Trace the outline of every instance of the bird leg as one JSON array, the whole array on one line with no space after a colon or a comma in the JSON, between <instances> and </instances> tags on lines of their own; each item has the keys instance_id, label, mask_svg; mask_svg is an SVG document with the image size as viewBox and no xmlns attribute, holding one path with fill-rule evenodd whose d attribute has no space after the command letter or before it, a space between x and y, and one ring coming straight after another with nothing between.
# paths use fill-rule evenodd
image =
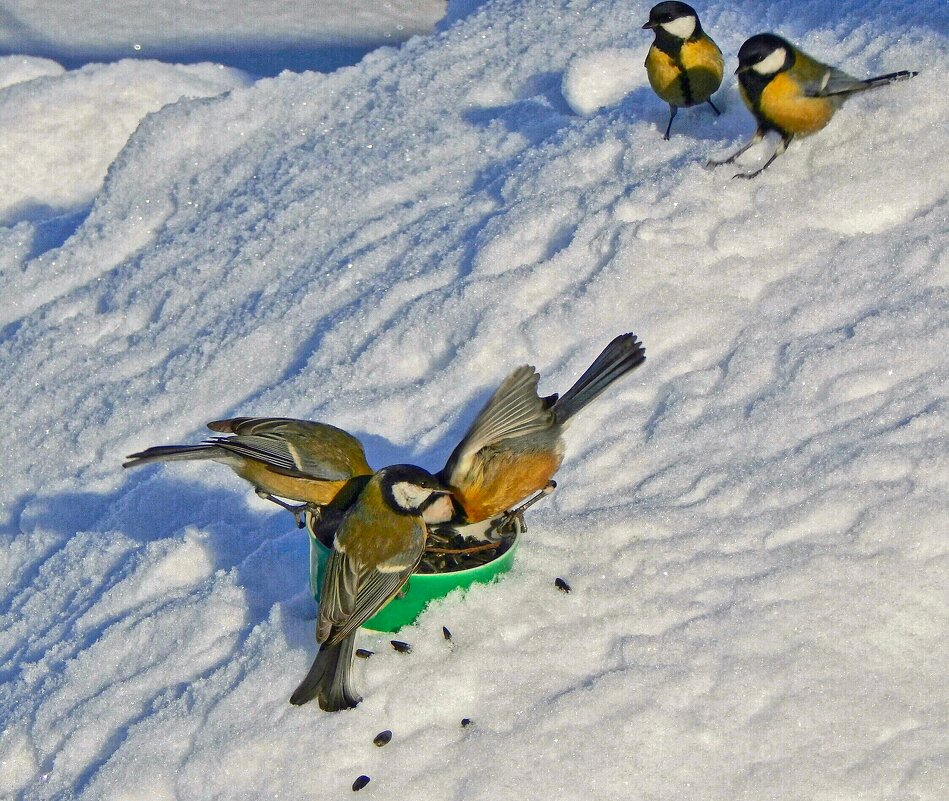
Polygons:
<instances>
[{"instance_id":1,"label":"bird leg","mask_svg":"<svg viewBox=\"0 0 949 801\"><path fill-rule=\"evenodd\" d=\"M308 508L314 508L309 504L291 504L284 501L261 489L257 488L255 491L258 496L275 504L286 510L292 514L296 522L297 527L301 529L305 527L303 516Z\"/></svg>"},{"instance_id":2,"label":"bird leg","mask_svg":"<svg viewBox=\"0 0 949 801\"><path fill-rule=\"evenodd\" d=\"M757 177L775 161L780 155L784 153L792 137L782 138L782 140L777 145L773 154L762 167L749 173L736 173L733 178L751 179Z\"/></svg>"},{"instance_id":3,"label":"bird leg","mask_svg":"<svg viewBox=\"0 0 949 801\"><path fill-rule=\"evenodd\" d=\"M506 512L500 519L500 524L494 528L503 531L515 520L519 521L522 531L528 531L523 518L524 512L538 501L552 493L557 487L556 482L551 480L541 490L514 509Z\"/></svg>"},{"instance_id":4,"label":"bird leg","mask_svg":"<svg viewBox=\"0 0 949 801\"><path fill-rule=\"evenodd\" d=\"M712 101L713 100L709 99L706 102L710 105L716 114L716 115L720 115L721 113L720 111Z\"/></svg>"},{"instance_id":5,"label":"bird leg","mask_svg":"<svg viewBox=\"0 0 949 801\"><path fill-rule=\"evenodd\" d=\"M672 123L677 113L678 109L676 105L669 104L670 108L670 115L667 127L664 136L664 140L669 140Z\"/></svg>"},{"instance_id":6,"label":"bird leg","mask_svg":"<svg viewBox=\"0 0 949 801\"><path fill-rule=\"evenodd\" d=\"M706 167L715 167L720 166L734 162L738 157L762 140L764 136L764 132L760 129L758 129L751 140L726 159L722 160L709 159L706 164Z\"/></svg>"}]
</instances>

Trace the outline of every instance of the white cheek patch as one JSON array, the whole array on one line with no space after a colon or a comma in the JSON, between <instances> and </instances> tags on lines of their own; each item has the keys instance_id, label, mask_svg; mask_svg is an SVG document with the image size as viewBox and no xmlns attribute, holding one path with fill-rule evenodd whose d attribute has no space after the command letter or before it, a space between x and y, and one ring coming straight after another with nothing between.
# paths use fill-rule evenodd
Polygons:
<instances>
[{"instance_id":1,"label":"white cheek patch","mask_svg":"<svg viewBox=\"0 0 949 801\"><path fill-rule=\"evenodd\" d=\"M762 75L770 75L778 72L784 65L787 58L787 52L785 48L779 46L775 51L752 67L754 71Z\"/></svg>"},{"instance_id":2,"label":"white cheek patch","mask_svg":"<svg viewBox=\"0 0 949 801\"><path fill-rule=\"evenodd\" d=\"M452 518L454 511L451 499L447 495L443 495L436 499L424 510L423 518L427 524L435 524L447 522Z\"/></svg>"},{"instance_id":3,"label":"white cheek patch","mask_svg":"<svg viewBox=\"0 0 949 801\"><path fill-rule=\"evenodd\" d=\"M661 23L661 27L666 31L672 35L682 39L688 39L694 33L696 25L696 18L690 15L675 19L667 23Z\"/></svg>"},{"instance_id":4,"label":"white cheek patch","mask_svg":"<svg viewBox=\"0 0 949 801\"><path fill-rule=\"evenodd\" d=\"M403 509L408 510L418 509L432 493L432 489L420 487L408 482L396 482L392 488L392 493L396 503Z\"/></svg>"}]
</instances>

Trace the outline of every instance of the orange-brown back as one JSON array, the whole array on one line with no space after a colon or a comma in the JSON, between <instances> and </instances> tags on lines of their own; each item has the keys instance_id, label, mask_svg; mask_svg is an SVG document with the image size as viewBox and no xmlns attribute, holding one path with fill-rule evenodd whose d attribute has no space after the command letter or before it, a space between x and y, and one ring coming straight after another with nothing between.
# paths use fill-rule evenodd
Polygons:
<instances>
[{"instance_id":1,"label":"orange-brown back","mask_svg":"<svg viewBox=\"0 0 949 801\"><path fill-rule=\"evenodd\" d=\"M502 447L484 449L470 472L463 477L463 484L456 496L463 507L468 521L475 522L490 519L510 509L523 500L546 486L559 467L563 459L563 443L557 442L558 447L542 450L521 450L516 441L502 443Z\"/></svg>"}]
</instances>

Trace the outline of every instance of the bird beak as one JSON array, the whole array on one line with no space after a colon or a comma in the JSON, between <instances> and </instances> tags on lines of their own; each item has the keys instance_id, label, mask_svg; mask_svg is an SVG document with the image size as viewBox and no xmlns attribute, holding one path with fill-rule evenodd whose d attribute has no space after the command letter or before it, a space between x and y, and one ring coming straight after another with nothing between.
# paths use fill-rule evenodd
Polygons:
<instances>
[{"instance_id":1,"label":"bird beak","mask_svg":"<svg viewBox=\"0 0 949 801\"><path fill-rule=\"evenodd\" d=\"M642 27L642 29L655 29L659 24L652 21L647 21Z\"/></svg>"},{"instance_id":2,"label":"bird beak","mask_svg":"<svg viewBox=\"0 0 949 801\"><path fill-rule=\"evenodd\" d=\"M737 75L741 74L749 70L750 68L751 67L739 65L736 69L734 74Z\"/></svg>"}]
</instances>

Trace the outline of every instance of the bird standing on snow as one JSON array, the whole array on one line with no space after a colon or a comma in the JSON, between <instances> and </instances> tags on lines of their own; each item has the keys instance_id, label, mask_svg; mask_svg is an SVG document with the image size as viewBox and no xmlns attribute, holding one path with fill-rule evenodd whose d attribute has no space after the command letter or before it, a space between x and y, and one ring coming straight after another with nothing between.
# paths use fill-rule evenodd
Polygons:
<instances>
[{"instance_id":1,"label":"bird standing on snow","mask_svg":"<svg viewBox=\"0 0 949 801\"><path fill-rule=\"evenodd\" d=\"M208 423L208 429L234 436L214 437L196 445L158 446L128 456L122 467L132 467L158 461L187 460L212 460L225 464L254 486L258 495L291 511L301 526L300 515L307 504L321 506L329 503L344 484L353 477L372 474L360 441L343 430L323 423L286 418L242 417ZM282 502L280 497L302 502L303 506L298 507Z\"/></svg>"},{"instance_id":2,"label":"bird standing on snow","mask_svg":"<svg viewBox=\"0 0 949 801\"><path fill-rule=\"evenodd\" d=\"M411 465L396 465L381 469L365 482L357 478L350 486L362 485L355 499L344 497L350 490L342 491L336 505L346 508L339 523L323 577L316 631L320 648L307 675L291 696L291 704L301 705L317 697L322 710L333 711L354 707L362 700L351 686L350 676L355 640L359 627L391 599L407 581L422 557L427 537L427 528L422 516L424 508L436 497L448 491L427 471Z\"/></svg>"},{"instance_id":3,"label":"bird standing on snow","mask_svg":"<svg viewBox=\"0 0 949 801\"><path fill-rule=\"evenodd\" d=\"M425 518L428 523L462 525L489 520L509 510L532 494L544 490L563 460L564 450L562 434L571 417L597 397L614 382L644 362L645 350L634 334L626 333L612 340L564 396L538 397L539 375L532 366L523 366L513 371L490 398L437 476L441 482L451 488L452 494L436 500L426 509Z\"/></svg>"},{"instance_id":4,"label":"bird standing on snow","mask_svg":"<svg viewBox=\"0 0 949 801\"><path fill-rule=\"evenodd\" d=\"M704 33L696 12L691 6L681 2L661 2L651 9L649 19L642 28L654 30L655 39L648 52L645 64L650 84L657 95L669 104L671 115L663 138L669 140L672 123L680 107L688 107L707 102L718 116L719 110L711 100L711 96L721 85L724 69L723 55L715 42Z\"/></svg>"},{"instance_id":5,"label":"bird standing on snow","mask_svg":"<svg viewBox=\"0 0 949 801\"><path fill-rule=\"evenodd\" d=\"M708 162L712 166L730 163L760 140L770 131L776 131L782 138L774 153L761 168L749 173L740 173L734 177L753 178L769 167L795 137L813 134L827 125L833 115L848 97L857 93L915 76L918 72L900 71L866 79L858 79L810 57L779 36L765 32L749 38L739 50L737 74L742 98L755 117L758 127L752 139L726 160Z\"/></svg>"}]
</instances>

